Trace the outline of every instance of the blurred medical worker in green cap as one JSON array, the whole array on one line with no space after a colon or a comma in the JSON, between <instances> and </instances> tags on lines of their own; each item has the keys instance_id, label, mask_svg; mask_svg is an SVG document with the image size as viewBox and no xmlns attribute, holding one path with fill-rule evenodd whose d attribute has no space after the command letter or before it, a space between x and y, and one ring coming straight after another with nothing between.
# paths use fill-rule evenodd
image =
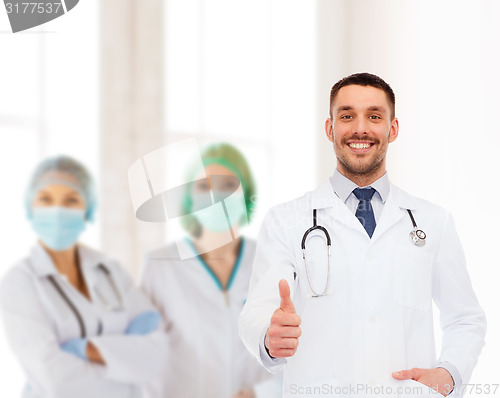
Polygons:
<instances>
[{"instance_id":1,"label":"blurred medical worker in green cap","mask_svg":"<svg viewBox=\"0 0 500 398\"><path fill-rule=\"evenodd\" d=\"M188 180L193 182L188 184L181 202L183 213L182 224L190 236L184 240L155 250L148 254L142 280L142 287L163 315L170 338L170 346L168 366L161 377L150 385L150 397L203 398L251 398L281 398L281 378L268 373L250 356L240 340L238 332L238 318L246 299L255 251L255 241L241 236L241 227L249 222L254 209L256 189L250 168L242 153L229 143L217 143L202 151L203 170L191 169L188 173Z\"/></svg>"}]
</instances>

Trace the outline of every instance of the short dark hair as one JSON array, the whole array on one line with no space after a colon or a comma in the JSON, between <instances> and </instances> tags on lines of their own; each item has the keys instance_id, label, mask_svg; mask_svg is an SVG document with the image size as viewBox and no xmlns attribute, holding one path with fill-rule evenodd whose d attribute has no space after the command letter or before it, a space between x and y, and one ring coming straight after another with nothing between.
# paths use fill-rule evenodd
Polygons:
<instances>
[{"instance_id":1,"label":"short dark hair","mask_svg":"<svg viewBox=\"0 0 500 398\"><path fill-rule=\"evenodd\" d=\"M331 90L330 95L330 111L329 109L330 119L332 116L332 109L334 100L337 95L339 90L343 87L351 85L369 86L381 89L386 93L388 99L391 106L391 121L395 116L395 96L393 91L391 87L381 78L373 74L367 73L355 73L357 74L352 74L342 79L335 83Z\"/></svg>"}]
</instances>

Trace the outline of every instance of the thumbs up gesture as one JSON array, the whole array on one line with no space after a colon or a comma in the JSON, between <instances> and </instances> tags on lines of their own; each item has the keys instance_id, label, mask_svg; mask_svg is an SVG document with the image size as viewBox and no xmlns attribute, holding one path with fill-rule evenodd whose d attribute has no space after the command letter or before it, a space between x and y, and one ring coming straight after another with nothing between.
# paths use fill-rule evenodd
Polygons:
<instances>
[{"instance_id":1,"label":"thumbs up gesture","mask_svg":"<svg viewBox=\"0 0 500 398\"><path fill-rule=\"evenodd\" d=\"M290 297L290 289L286 280L279 281L279 289L281 300L280 307L274 311L271 320L271 324L265 336L265 345L268 350L270 355L275 358L282 358L294 356L298 346L298 339L301 334L301 330L299 326L301 322L300 317L296 314L294 305Z\"/></svg>"}]
</instances>

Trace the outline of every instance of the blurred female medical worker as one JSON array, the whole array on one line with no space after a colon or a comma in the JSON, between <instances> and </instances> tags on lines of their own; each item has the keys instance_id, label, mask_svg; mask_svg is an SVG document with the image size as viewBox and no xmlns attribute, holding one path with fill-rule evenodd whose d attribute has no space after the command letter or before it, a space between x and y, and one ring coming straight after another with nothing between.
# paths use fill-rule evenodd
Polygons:
<instances>
[{"instance_id":1,"label":"blurred female medical worker","mask_svg":"<svg viewBox=\"0 0 500 398\"><path fill-rule=\"evenodd\" d=\"M160 316L145 295L136 287L123 269L102 253L77 243L77 239L85 227L85 221L93 219L96 203L91 176L83 166L71 158L62 156L44 160L35 171L26 194L26 206L28 217L39 239L29 255L9 271L0 284L0 307L9 342L24 368L28 381L22 396L34 398L129 398L142 397L143 384L162 369L167 349L166 335L160 331Z\"/></svg>"},{"instance_id":2,"label":"blurred female medical worker","mask_svg":"<svg viewBox=\"0 0 500 398\"><path fill-rule=\"evenodd\" d=\"M189 239L153 251L147 256L142 283L143 287L154 303L162 312L170 338L169 362L158 384L163 384L164 397L187 398L281 397L281 380L271 377L246 351L238 335L238 318L246 298L255 250L255 242L239 236L239 228L247 222L253 208L254 182L249 168L242 154L233 146L223 143L208 147L202 154L204 170L191 170L190 180L197 178L186 190L182 205L184 212L183 224L189 233ZM222 200L229 217L223 215Z\"/></svg>"}]
</instances>

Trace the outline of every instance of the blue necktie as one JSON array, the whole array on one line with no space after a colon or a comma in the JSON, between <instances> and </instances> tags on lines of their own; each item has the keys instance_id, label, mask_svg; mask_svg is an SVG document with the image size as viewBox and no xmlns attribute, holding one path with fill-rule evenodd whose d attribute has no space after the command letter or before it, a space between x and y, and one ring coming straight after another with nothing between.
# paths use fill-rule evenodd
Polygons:
<instances>
[{"instance_id":1,"label":"blue necktie","mask_svg":"<svg viewBox=\"0 0 500 398\"><path fill-rule=\"evenodd\" d=\"M354 194L359 201L357 209L355 214L358 219L364 227L370 238L371 238L375 229L376 224L372 207L371 200L375 192L375 188L364 188L366 189L357 188L353 190Z\"/></svg>"}]
</instances>

